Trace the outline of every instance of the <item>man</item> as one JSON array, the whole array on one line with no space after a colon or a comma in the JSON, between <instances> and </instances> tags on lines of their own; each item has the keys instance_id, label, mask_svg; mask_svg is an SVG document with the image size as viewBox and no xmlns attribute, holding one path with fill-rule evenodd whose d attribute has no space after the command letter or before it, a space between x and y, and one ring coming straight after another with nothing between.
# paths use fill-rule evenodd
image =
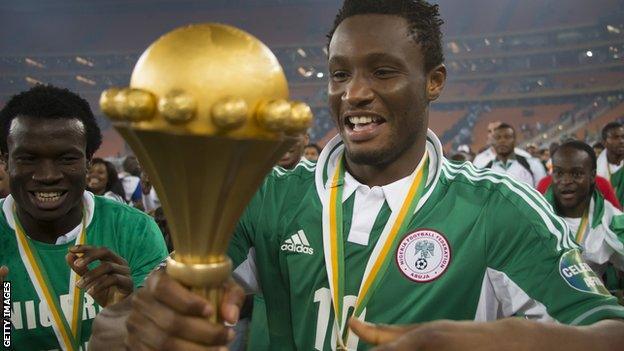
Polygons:
<instances>
[{"instance_id":1,"label":"man","mask_svg":"<svg viewBox=\"0 0 624 351\"><path fill-rule=\"evenodd\" d=\"M304 135L297 136L297 141L293 145L282 157L278 162L277 166L282 168L282 170L289 170L294 168L301 162L305 147L309 141L309 136L306 134ZM304 164L310 164L306 159Z\"/></svg>"},{"instance_id":2,"label":"man","mask_svg":"<svg viewBox=\"0 0 624 351\"><path fill-rule=\"evenodd\" d=\"M10 195L0 203L0 264L3 278L12 282L12 344L14 350L71 350L86 349L91 330L91 322L101 307L125 297L143 282L144 278L167 254L162 238L154 222L146 215L117 202L85 192L87 166L101 142L101 133L87 102L68 90L47 86L37 86L11 98L0 112L0 150L7 164L10 181Z\"/></svg>"},{"instance_id":3,"label":"man","mask_svg":"<svg viewBox=\"0 0 624 351\"><path fill-rule=\"evenodd\" d=\"M485 168L489 168L495 171L508 175L516 180L523 182L533 187L535 187L542 178L546 176L546 172L540 162L530 157L526 158L515 153L516 137L514 128L510 124L503 123L495 128L493 136L494 142L494 148L496 152L496 158L485 165Z\"/></svg>"},{"instance_id":4,"label":"man","mask_svg":"<svg viewBox=\"0 0 624 351\"><path fill-rule=\"evenodd\" d=\"M606 149L598 156L597 167L597 174L609 180L615 190L621 204L624 200L624 169L622 168L624 157L624 126L618 122L610 122L602 129L602 139Z\"/></svg>"},{"instance_id":5,"label":"man","mask_svg":"<svg viewBox=\"0 0 624 351\"><path fill-rule=\"evenodd\" d=\"M125 201L130 204L134 205L135 207L142 208L142 194L140 182L141 180L141 169L137 158L132 155L128 155L122 163L123 171L119 176L123 186L125 194Z\"/></svg>"},{"instance_id":6,"label":"man","mask_svg":"<svg viewBox=\"0 0 624 351\"><path fill-rule=\"evenodd\" d=\"M308 160L312 162L316 162L322 150L321 149L317 144L313 143L309 144L305 147L303 156Z\"/></svg>"},{"instance_id":7,"label":"man","mask_svg":"<svg viewBox=\"0 0 624 351\"><path fill-rule=\"evenodd\" d=\"M564 143L558 148L553 156L553 183L544 195L555 210L567 223L576 240L583 247L583 256L587 262L598 275L602 276L609 262L620 270L624 272L624 214L605 199L595 186L596 158L591 147L580 141L569 141Z\"/></svg>"},{"instance_id":8,"label":"man","mask_svg":"<svg viewBox=\"0 0 624 351\"><path fill-rule=\"evenodd\" d=\"M494 130L502 124L501 120L488 123L487 129L488 127L488 148L478 154L474 157L473 164L478 168L484 168L488 163L496 158L496 152L494 148ZM514 152L518 155L526 158L530 158L531 156L529 153L519 148L515 148Z\"/></svg>"},{"instance_id":9,"label":"man","mask_svg":"<svg viewBox=\"0 0 624 351\"><path fill-rule=\"evenodd\" d=\"M229 252L235 266L234 276L248 292L262 290L266 301L271 350L295 350L366 349L357 337L365 337L367 342L389 341L389 338L370 339L387 328L358 324L357 319L386 324L424 323L419 327L397 327L392 335L409 350L572 350L618 350L624 341L624 323L615 319L624 317L624 307L618 306L615 298L579 279L577 270L569 278L560 272L583 262L564 222L554 214L541 195L526 186L494 172L476 170L469 162L457 166L444 159L439 139L427 129L429 104L440 96L445 81L438 7L419 0L346 0L336 19L329 46L329 106L340 134L325 147L313 171L303 167L281 174L273 171L249 205L236 230ZM159 271L147 278L146 287L137 291L127 322L127 345L130 349L207 350L212 345L221 345L233 336L224 325L208 323L204 317L217 313L231 324L236 321L244 297L241 286L227 282L222 305L216 308ZM440 319L489 321L478 324L452 321L425 323ZM346 322L352 316L353 332L348 332ZM496 322L500 317L523 316ZM572 327L565 324L593 325L589 327ZM100 325L112 324L110 319L102 319ZM539 324L532 320L561 322ZM589 278L596 278L592 272L583 272Z\"/></svg>"}]
</instances>

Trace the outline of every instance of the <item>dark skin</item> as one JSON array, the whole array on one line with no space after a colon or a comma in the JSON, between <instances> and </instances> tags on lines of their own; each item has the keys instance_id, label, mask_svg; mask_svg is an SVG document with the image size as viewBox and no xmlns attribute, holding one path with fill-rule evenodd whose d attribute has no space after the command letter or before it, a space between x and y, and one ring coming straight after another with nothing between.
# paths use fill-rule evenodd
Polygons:
<instances>
[{"instance_id":1,"label":"dark skin","mask_svg":"<svg viewBox=\"0 0 624 351\"><path fill-rule=\"evenodd\" d=\"M309 141L309 137L306 135L299 135L295 143L281 158L278 162L277 165L286 169L293 169L300 161L304 151L305 145L307 145Z\"/></svg>"},{"instance_id":2,"label":"dark skin","mask_svg":"<svg viewBox=\"0 0 624 351\"><path fill-rule=\"evenodd\" d=\"M621 163L622 160L624 160L624 127L618 127L620 128L615 128L608 131L606 139L604 140L604 144L607 151L607 159L609 163L617 165Z\"/></svg>"},{"instance_id":3,"label":"dark skin","mask_svg":"<svg viewBox=\"0 0 624 351\"><path fill-rule=\"evenodd\" d=\"M445 66L438 66L425 73L420 47L408 36L407 22L402 17L381 15L359 15L347 19L338 26L330 44L329 55L331 80L329 90L330 108L346 147L348 171L359 181L370 186L389 184L412 173L421 159L425 150L428 103L436 99L442 90L446 76ZM160 270L148 277L145 288L133 296L132 303L107 312L106 318L95 318L94 333L89 347L95 350L111 350L111 343L126 338L126 347L132 350L216 350L228 339L228 329L221 324L212 324L205 318L218 312L224 320L231 323L237 321L245 296L243 289L230 281L224 285L223 303L216 309L205 299L193 294ZM415 325L391 327L367 325L360 329L360 323L352 319L349 326L365 342L376 344L396 342L403 348L397 348L392 344L382 347L399 350L432 350L441 351L474 350L476 346L499 350L534 350L535 340L540 341L541 350L555 350L563 340L571 340L565 345L575 350L604 349L606 339L616 345L624 343L624 324L616 321L601 322L595 333L588 329L572 328L555 325L544 329L541 324L518 320L507 325L504 321L480 324L463 322L427 323L425 329ZM375 117L383 121L357 131L348 124L349 113ZM436 337L434 345L423 346L423 342L434 336L452 335L452 338ZM546 339L542 330L556 328L558 335L552 334ZM130 308L125 329L118 327ZM495 348L489 346L493 340L498 342ZM98 336L109 332L108 339ZM586 335L593 336L582 343Z\"/></svg>"},{"instance_id":4,"label":"dark skin","mask_svg":"<svg viewBox=\"0 0 624 351\"><path fill-rule=\"evenodd\" d=\"M55 243L58 237L69 232L81 223L83 216L83 205L82 198L86 183L87 166L89 161L86 155L86 135L84 126L80 120L71 118L51 119L44 119L25 116L19 116L13 119L7 140L8 147L7 164L11 187L11 192L16 204L16 212L19 220L28 236L34 240L49 243ZM102 297L107 297L117 289L127 296L132 292L133 287L128 266L126 262L107 248L99 248L88 246L75 246L70 249L67 259L69 266L80 275L88 292L93 292L95 300L105 307L109 302ZM94 270L89 270L85 265L97 260L102 264ZM75 262L81 255L83 260Z\"/></svg>"},{"instance_id":5,"label":"dark skin","mask_svg":"<svg viewBox=\"0 0 624 351\"><path fill-rule=\"evenodd\" d=\"M495 151L496 149L497 159L500 161L505 162L514 156L515 140L515 134L512 128L498 128L493 132L494 145Z\"/></svg>"},{"instance_id":6,"label":"dark skin","mask_svg":"<svg viewBox=\"0 0 624 351\"><path fill-rule=\"evenodd\" d=\"M558 149L553 158L553 190L557 205L557 214L564 217L577 218L582 217L589 206L591 199L596 171L592 165L592 161L590 157L586 152L570 147L567 147Z\"/></svg>"}]
</instances>

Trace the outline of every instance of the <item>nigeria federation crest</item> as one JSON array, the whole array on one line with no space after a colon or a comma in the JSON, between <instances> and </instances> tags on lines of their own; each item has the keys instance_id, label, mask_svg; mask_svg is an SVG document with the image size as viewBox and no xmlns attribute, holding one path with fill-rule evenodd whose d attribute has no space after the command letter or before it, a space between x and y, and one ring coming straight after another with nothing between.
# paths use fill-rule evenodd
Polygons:
<instances>
[{"instance_id":1,"label":"nigeria federation crest","mask_svg":"<svg viewBox=\"0 0 624 351\"><path fill-rule=\"evenodd\" d=\"M441 276L449 266L451 259L451 251L450 246L446 238L442 234L432 230L426 229L420 229L405 236L398 245L396 255L396 261L399 268L404 275L411 280L417 282L429 282L434 280Z\"/></svg>"}]
</instances>

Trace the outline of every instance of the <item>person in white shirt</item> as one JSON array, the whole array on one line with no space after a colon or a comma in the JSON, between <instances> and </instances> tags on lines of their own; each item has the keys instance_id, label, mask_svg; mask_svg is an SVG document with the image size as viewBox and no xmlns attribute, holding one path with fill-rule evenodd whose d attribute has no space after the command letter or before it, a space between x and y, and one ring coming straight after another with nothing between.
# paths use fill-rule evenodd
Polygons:
<instances>
[{"instance_id":1,"label":"person in white shirt","mask_svg":"<svg viewBox=\"0 0 624 351\"><path fill-rule=\"evenodd\" d=\"M494 138L494 148L496 152L496 156L494 160L490 161L485 167L501 173L506 174L515 179L523 182L535 187L539 181L546 175L545 169L540 162L530 157L525 157L515 153L516 136L514 128L510 124L502 123L494 130L493 140Z\"/></svg>"},{"instance_id":2,"label":"person in white shirt","mask_svg":"<svg viewBox=\"0 0 624 351\"><path fill-rule=\"evenodd\" d=\"M493 138L495 129L500 126L503 122L499 121L495 121L488 124L488 143L489 147L485 150L475 156L473 162L474 166L478 168L485 168L488 163L492 161L496 158L496 152L494 148L494 140ZM520 148L514 148L514 153L528 159L532 156L527 152Z\"/></svg>"},{"instance_id":3,"label":"person in white shirt","mask_svg":"<svg viewBox=\"0 0 624 351\"><path fill-rule=\"evenodd\" d=\"M622 167L624 164L624 126L616 121L606 124L602 131L602 136L605 148L598 157L597 164L597 174L609 180L616 192L617 197L620 202L624 201L624 167Z\"/></svg>"}]
</instances>

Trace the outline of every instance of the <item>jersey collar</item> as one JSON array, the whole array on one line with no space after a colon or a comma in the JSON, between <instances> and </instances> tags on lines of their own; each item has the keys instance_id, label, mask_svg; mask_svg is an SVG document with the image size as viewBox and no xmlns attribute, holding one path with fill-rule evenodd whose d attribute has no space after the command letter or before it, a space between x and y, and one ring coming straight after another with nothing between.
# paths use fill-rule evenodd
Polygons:
<instances>
[{"instance_id":1,"label":"jersey collar","mask_svg":"<svg viewBox=\"0 0 624 351\"><path fill-rule=\"evenodd\" d=\"M344 151L344 144L339 135L331 139L320 154L315 172L315 180L317 192L322 202L324 203L330 180L329 179L335 168L339 157ZM426 191L417 205L416 210L420 208L429 197L433 191L439 179L443 160L444 159L441 144L436 135L429 129L427 133L426 150L429 156L429 169L426 187ZM412 175L382 187L386 200L392 211L395 211L401 205L402 193L406 189L404 184ZM343 192L343 202L360 186L364 186L348 175L345 179L345 188ZM421 159L415 159L413 163L417 164Z\"/></svg>"}]
</instances>

